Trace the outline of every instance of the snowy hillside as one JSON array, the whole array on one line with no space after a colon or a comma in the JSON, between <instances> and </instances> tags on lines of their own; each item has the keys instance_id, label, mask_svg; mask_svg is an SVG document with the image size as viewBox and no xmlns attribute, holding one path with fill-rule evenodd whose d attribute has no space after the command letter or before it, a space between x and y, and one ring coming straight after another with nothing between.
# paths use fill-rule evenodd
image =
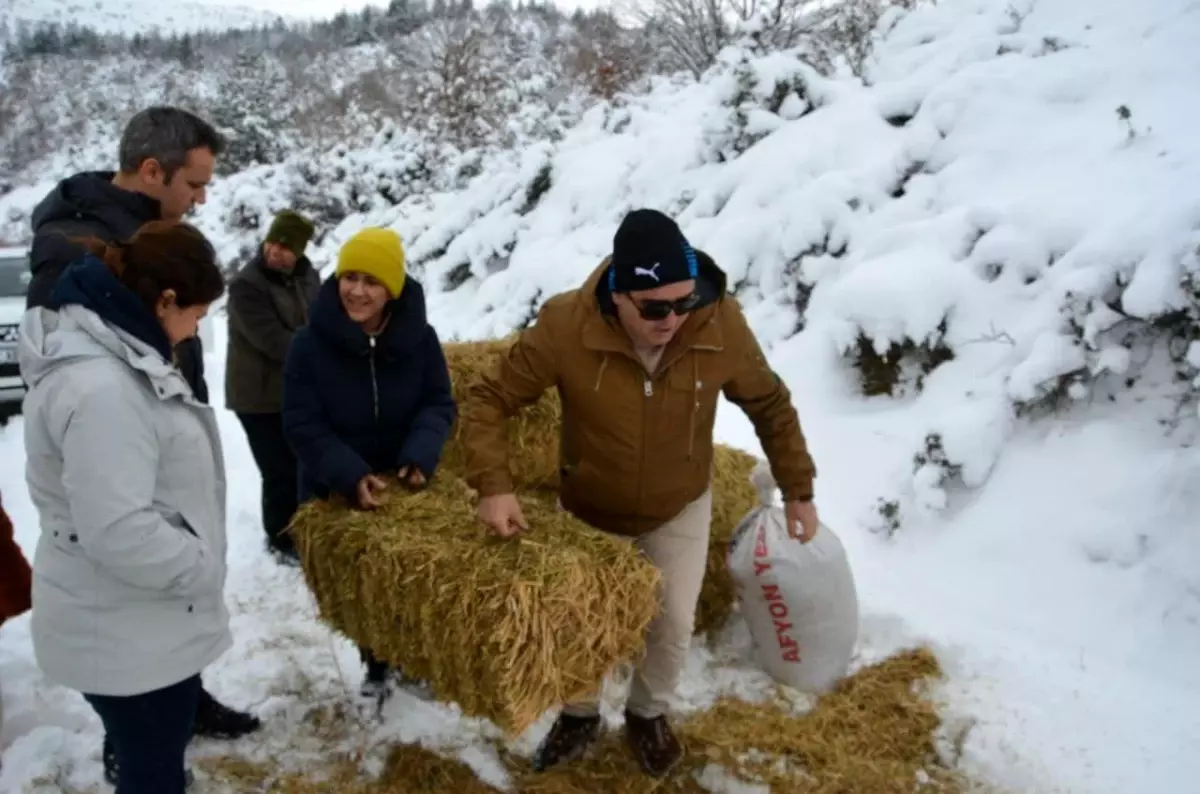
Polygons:
<instances>
[{"instance_id":1,"label":"snowy hillside","mask_svg":"<svg viewBox=\"0 0 1200 794\"><path fill-rule=\"evenodd\" d=\"M85 26L101 33L144 33L156 30L165 34L259 26L273 24L281 15L257 8L216 0L43 0L6 0L0 7L0 29L6 24L14 31L21 24L34 26L44 23Z\"/></svg>"},{"instance_id":2,"label":"snowy hillside","mask_svg":"<svg viewBox=\"0 0 1200 794\"><path fill-rule=\"evenodd\" d=\"M578 117L590 94L604 92L610 81L631 82L654 61L644 53L642 32L620 29L607 17L567 19L552 7L516 11L499 8L469 17L401 10L281 29L225 33L187 39L160 37L97 42L25 41L23 55L7 64L9 84L0 99L0 239L22 239L29 233L27 200L5 194L23 185L77 170L108 167L120 129L137 109L149 103L167 103L195 109L214 120L232 143L221 163L222 175L255 164L278 165L290 156L293 165L335 159L347 150L374 148L378 140L397 136L418 141L421 149L442 154L421 164L421 171L438 176L446 170L445 157L466 163L498 149L508 150L555 137ZM621 69L597 85L597 65L609 57L620 57ZM312 192L341 191L348 186L305 178ZM384 190L393 204L409 194Z\"/></svg>"},{"instance_id":3,"label":"snowy hillside","mask_svg":"<svg viewBox=\"0 0 1200 794\"><path fill-rule=\"evenodd\" d=\"M1200 776L1200 536L1200 457L1193 446L1200 424L1200 113L1194 81L1200 70L1200 6L1192 0L945 0L897 20L863 83L826 78L793 57L734 47L700 82L656 80L651 92L599 103L520 149L430 150L428 140L399 131L316 157L308 154L220 179L197 218L228 258L254 243L264 220L287 203L333 206L312 256L328 265L341 241L365 224L392 225L405 236L415 275L425 283L434 323L445 339L493 338L527 322L547 296L578 284L608 250L618 219L632 207L653 206L675 213L687 234L725 269L775 365L792 389L818 466L817 499L824 521L843 538L854 565L865 615L861 654L868 659L917 640L932 640L950 674L945 713L972 726L963 743L963 768L1008 791L1092 794L1187 794ZM275 571L258 550L256 477L239 425L221 411L231 474L232 591L239 645L212 672L215 689L272 714L271 753L293 761L301 699L343 693L354 650L315 625L297 579ZM99 779L98 726L79 700L42 682L30 655L27 617L0 633L0 681L7 701L0 789L38 792L35 777L86 787ZM403 701L368 739L373 750L391 741L419 741L457 753L484 774L497 774L486 732L442 707ZM22 478L19 420L0 432L0 487L27 550L38 535ZM683 690L692 704L754 676L745 669L713 670L713 650L697 646ZM0 196L0 226L19 227L52 179ZM760 451L748 421L730 405L721 406L719 439ZM223 370L223 329L208 347L213 384ZM553 115L540 110L511 120L538 130ZM229 748L208 743L195 752L214 756Z\"/></svg>"}]
</instances>

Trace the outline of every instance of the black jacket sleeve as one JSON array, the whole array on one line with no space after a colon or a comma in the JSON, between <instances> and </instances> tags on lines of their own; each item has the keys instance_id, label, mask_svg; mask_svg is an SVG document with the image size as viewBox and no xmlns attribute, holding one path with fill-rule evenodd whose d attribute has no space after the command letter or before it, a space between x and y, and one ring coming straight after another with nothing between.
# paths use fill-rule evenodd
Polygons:
<instances>
[{"instance_id":1,"label":"black jacket sleeve","mask_svg":"<svg viewBox=\"0 0 1200 794\"><path fill-rule=\"evenodd\" d=\"M371 473L371 468L361 456L339 438L330 423L316 385L316 374L313 364L314 353L310 339L306 339L302 331L288 351L284 372L282 420L285 437L300 463L316 482L340 493L353 503L357 500L357 486L361 479Z\"/></svg>"},{"instance_id":2,"label":"black jacket sleeve","mask_svg":"<svg viewBox=\"0 0 1200 794\"><path fill-rule=\"evenodd\" d=\"M52 222L43 225L35 234L30 252L30 268L33 276L26 295L26 308L49 307L52 291L59 278L68 265L80 258L86 252L83 247L72 241L72 237L86 237L96 232L92 227L83 223Z\"/></svg>"},{"instance_id":3,"label":"black jacket sleeve","mask_svg":"<svg viewBox=\"0 0 1200 794\"><path fill-rule=\"evenodd\" d=\"M423 345L424 371L421 376L422 392L421 407L413 422L411 430L403 445L397 462L399 468L409 465L415 465L427 479L431 478L439 462L457 415L456 404L452 396L451 378L438 335L433 327L429 325Z\"/></svg>"}]
</instances>

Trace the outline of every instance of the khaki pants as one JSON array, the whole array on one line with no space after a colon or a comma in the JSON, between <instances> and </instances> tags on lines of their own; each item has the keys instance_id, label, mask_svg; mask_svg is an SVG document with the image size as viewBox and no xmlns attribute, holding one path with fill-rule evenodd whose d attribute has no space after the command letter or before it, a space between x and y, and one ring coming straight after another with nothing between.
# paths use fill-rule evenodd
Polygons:
<instances>
[{"instance_id":1,"label":"khaki pants","mask_svg":"<svg viewBox=\"0 0 1200 794\"><path fill-rule=\"evenodd\" d=\"M632 541L662 573L659 593L661 608L659 614L648 627L645 655L635 670L626 708L635 715L646 719L667 713L669 697L673 696L694 631L695 613L706 569L712 512L712 494L709 490L661 527ZM598 697L566 705L564 712L573 716L593 716L599 713Z\"/></svg>"}]
</instances>

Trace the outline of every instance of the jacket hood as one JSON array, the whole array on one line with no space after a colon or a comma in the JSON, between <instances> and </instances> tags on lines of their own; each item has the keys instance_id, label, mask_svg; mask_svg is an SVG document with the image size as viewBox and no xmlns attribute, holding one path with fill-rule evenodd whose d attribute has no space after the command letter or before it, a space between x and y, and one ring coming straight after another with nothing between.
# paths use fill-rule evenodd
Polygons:
<instances>
[{"instance_id":1,"label":"jacket hood","mask_svg":"<svg viewBox=\"0 0 1200 794\"><path fill-rule=\"evenodd\" d=\"M116 173L109 171L90 171L76 174L61 181L35 208L32 214L32 226L35 233L45 224L65 220L95 219L121 239L129 238L142 224L161 218L161 203L145 195L118 187L111 182Z\"/></svg>"},{"instance_id":2,"label":"jacket hood","mask_svg":"<svg viewBox=\"0 0 1200 794\"><path fill-rule=\"evenodd\" d=\"M706 252L696 249L698 264L697 290L701 299L698 309L717 302L725 297L727 290L727 277L725 273ZM608 276L611 259L609 255L596 267L585 281L582 294L595 296L602 314L616 315Z\"/></svg>"},{"instance_id":3,"label":"jacket hood","mask_svg":"<svg viewBox=\"0 0 1200 794\"><path fill-rule=\"evenodd\" d=\"M157 318L132 291L120 283L101 260L90 254L66 268L51 294L50 305L59 308L70 305L79 305L95 313L106 323L121 329L158 353L167 363L172 361L172 349L168 338Z\"/></svg>"},{"instance_id":4,"label":"jacket hood","mask_svg":"<svg viewBox=\"0 0 1200 794\"><path fill-rule=\"evenodd\" d=\"M409 275L399 297L389 302L384 310L389 319L377 341L377 347L384 356L396 359L405 357L422 343L428 325L424 293L422 285ZM340 301L337 275L331 275L322 285L311 307L309 325L315 335L354 355L367 355L370 351L368 336L346 313Z\"/></svg>"},{"instance_id":5,"label":"jacket hood","mask_svg":"<svg viewBox=\"0 0 1200 794\"><path fill-rule=\"evenodd\" d=\"M191 391L186 381L176 368L149 345L120 328L109 324L97 313L81 305L71 304L56 311L40 307L27 311L22 319L18 350L18 358L21 376L32 388L60 367L86 359L115 358L142 372L153 383L160 399L191 395Z\"/></svg>"}]
</instances>

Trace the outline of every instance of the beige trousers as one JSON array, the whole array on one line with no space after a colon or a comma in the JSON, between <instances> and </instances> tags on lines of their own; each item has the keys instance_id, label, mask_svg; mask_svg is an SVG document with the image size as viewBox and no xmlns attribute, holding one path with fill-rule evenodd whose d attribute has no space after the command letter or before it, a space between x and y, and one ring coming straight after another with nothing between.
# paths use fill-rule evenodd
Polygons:
<instances>
[{"instance_id":1,"label":"beige trousers","mask_svg":"<svg viewBox=\"0 0 1200 794\"><path fill-rule=\"evenodd\" d=\"M659 592L661 610L647 629L645 655L635 669L626 708L637 717L649 718L665 715L675 690L693 634L696 609L706 569L712 512L712 494L710 489L661 527L632 541L662 573ZM595 698L566 705L564 712L573 716L593 716L599 713L599 692Z\"/></svg>"}]
</instances>

